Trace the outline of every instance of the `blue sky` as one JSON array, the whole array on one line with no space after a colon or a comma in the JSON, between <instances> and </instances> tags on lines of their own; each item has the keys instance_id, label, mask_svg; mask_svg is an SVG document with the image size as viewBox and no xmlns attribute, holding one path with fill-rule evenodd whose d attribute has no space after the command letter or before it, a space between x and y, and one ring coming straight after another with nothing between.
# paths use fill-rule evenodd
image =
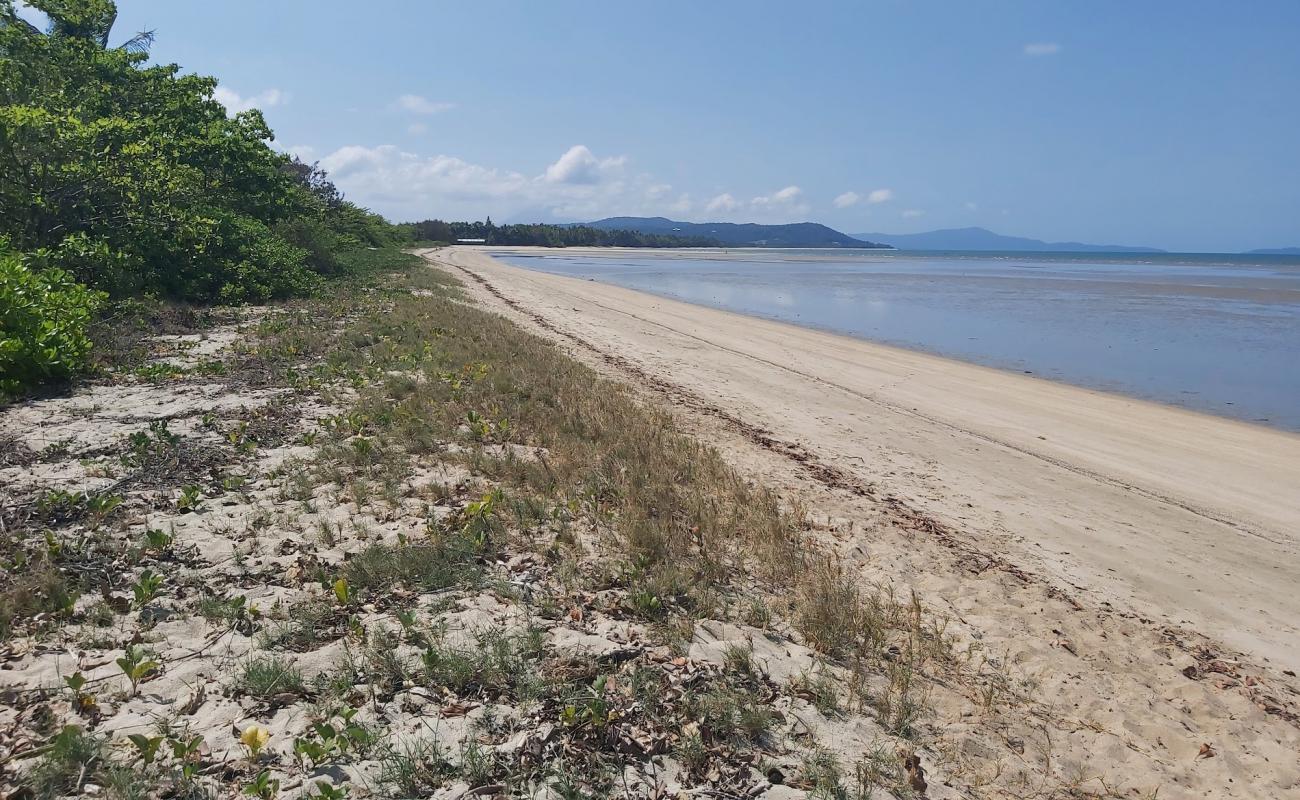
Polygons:
<instances>
[{"instance_id":1,"label":"blue sky","mask_svg":"<svg viewBox=\"0 0 1300 800\"><path fill-rule=\"evenodd\" d=\"M1300 2L965 1L798 2L400 2L119 0L118 39L144 26L158 30L153 58L219 77L228 107L262 107L282 147L324 164L351 198L395 218L589 219L618 214L659 215L695 220L820 221L845 231L903 232L976 225L1015 235L1198 250L1228 250L1300 244Z\"/></svg>"}]
</instances>

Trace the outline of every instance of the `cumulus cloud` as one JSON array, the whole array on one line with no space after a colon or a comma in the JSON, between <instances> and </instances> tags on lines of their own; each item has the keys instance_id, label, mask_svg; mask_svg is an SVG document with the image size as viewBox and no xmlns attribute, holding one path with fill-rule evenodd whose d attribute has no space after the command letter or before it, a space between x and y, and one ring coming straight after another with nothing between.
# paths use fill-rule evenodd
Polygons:
<instances>
[{"instance_id":1,"label":"cumulus cloud","mask_svg":"<svg viewBox=\"0 0 1300 800\"><path fill-rule=\"evenodd\" d=\"M712 198L706 205L705 209L706 213L729 213L735 211L740 207L740 203L729 193L723 193Z\"/></svg>"},{"instance_id":2,"label":"cumulus cloud","mask_svg":"<svg viewBox=\"0 0 1300 800\"><path fill-rule=\"evenodd\" d=\"M792 185L785 187L770 194L756 197L751 200L751 205L758 208L781 205L791 205L798 202L803 193L800 187Z\"/></svg>"},{"instance_id":3,"label":"cumulus cloud","mask_svg":"<svg viewBox=\"0 0 1300 800\"><path fill-rule=\"evenodd\" d=\"M1031 43L1024 45L1023 51L1025 55L1037 57L1055 55L1061 51L1061 44L1053 42L1041 42L1037 43Z\"/></svg>"},{"instance_id":4,"label":"cumulus cloud","mask_svg":"<svg viewBox=\"0 0 1300 800\"><path fill-rule=\"evenodd\" d=\"M867 199L870 204L879 204L887 202L893 199L894 195L892 190L887 188L880 188L870 192Z\"/></svg>"},{"instance_id":5,"label":"cumulus cloud","mask_svg":"<svg viewBox=\"0 0 1300 800\"><path fill-rule=\"evenodd\" d=\"M529 221L589 219L614 215L650 215L689 212L691 199L683 193L673 200L671 186L653 181L649 175L624 175L625 156L600 158L581 145L571 148L538 174L475 164L450 155L422 156L392 145L368 146L350 145L320 157L320 164L350 199L397 219L465 218L525 219Z\"/></svg>"},{"instance_id":6,"label":"cumulus cloud","mask_svg":"<svg viewBox=\"0 0 1300 800\"><path fill-rule=\"evenodd\" d=\"M725 218L729 216L736 218L744 217L744 221L789 221L793 218L807 214L811 207L805 202L803 189L793 184L767 194L754 197L747 201L738 199L730 192L717 195L704 205L703 210L706 215L716 218Z\"/></svg>"},{"instance_id":7,"label":"cumulus cloud","mask_svg":"<svg viewBox=\"0 0 1300 800\"><path fill-rule=\"evenodd\" d=\"M861 200L861 196L857 193L853 191L847 191L834 198L833 203L836 208L847 208L857 204Z\"/></svg>"},{"instance_id":8,"label":"cumulus cloud","mask_svg":"<svg viewBox=\"0 0 1300 800\"><path fill-rule=\"evenodd\" d=\"M455 104L443 102L434 102L422 96L413 94L403 94L396 101L396 106L401 110L417 114L435 114L453 109Z\"/></svg>"},{"instance_id":9,"label":"cumulus cloud","mask_svg":"<svg viewBox=\"0 0 1300 800\"><path fill-rule=\"evenodd\" d=\"M925 214L925 210L914 209L907 209L902 212L901 216L904 218L917 218L922 216Z\"/></svg>"},{"instance_id":10,"label":"cumulus cloud","mask_svg":"<svg viewBox=\"0 0 1300 800\"><path fill-rule=\"evenodd\" d=\"M219 85L213 92L213 99L225 106L230 115L255 108L263 110L287 103L289 98L288 94L278 89L271 88L250 96L242 96L233 90Z\"/></svg>"},{"instance_id":11,"label":"cumulus cloud","mask_svg":"<svg viewBox=\"0 0 1300 800\"><path fill-rule=\"evenodd\" d=\"M623 156L598 159L585 145L575 145L547 168L544 177L548 182L579 185L597 183L622 167L627 159Z\"/></svg>"}]
</instances>

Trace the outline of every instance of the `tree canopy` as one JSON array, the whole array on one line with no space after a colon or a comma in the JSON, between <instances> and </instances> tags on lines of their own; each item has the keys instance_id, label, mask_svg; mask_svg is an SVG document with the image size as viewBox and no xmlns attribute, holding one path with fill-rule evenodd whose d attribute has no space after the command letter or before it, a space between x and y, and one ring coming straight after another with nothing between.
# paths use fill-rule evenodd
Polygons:
<instances>
[{"instance_id":1,"label":"tree canopy","mask_svg":"<svg viewBox=\"0 0 1300 800\"><path fill-rule=\"evenodd\" d=\"M118 10L112 0L31 0L30 5L50 17L44 32L18 16L12 0L0 0L0 253L20 261L25 270L51 271L52 280L36 279L12 265L0 274L14 286L0 286L0 298L18 296L11 291L22 278L26 287L65 286L64 276L111 297L145 294L194 302L254 302L302 293L337 268L336 253L347 248L385 243L396 234L387 221L346 201L321 170L272 149L273 134L257 109L231 115L212 96L218 82L212 77L182 74L178 65L149 65L147 51L153 33L143 31L116 48L108 46ZM6 316L0 308L0 346L13 350L22 338L14 320L40 320L37 312Z\"/></svg>"},{"instance_id":2,"label":"tree canopy","mask_svg":"<svg viewBox=\"0 0 1300 800\"><path fill-rule=\"evenodd\" d=\"M526 224L494 225L490 218L483 222L446 222L439 220L426 220L403 226L411 231L411 238L416 240L453 242L459 239L483 239L487 244L498 245L564 247L590 246L645 247L657 248L678 247L713 247L721 245L717 240L705 237L646 233L629 230L605 230L583 225Z\"/></svg>"}]
</instances>

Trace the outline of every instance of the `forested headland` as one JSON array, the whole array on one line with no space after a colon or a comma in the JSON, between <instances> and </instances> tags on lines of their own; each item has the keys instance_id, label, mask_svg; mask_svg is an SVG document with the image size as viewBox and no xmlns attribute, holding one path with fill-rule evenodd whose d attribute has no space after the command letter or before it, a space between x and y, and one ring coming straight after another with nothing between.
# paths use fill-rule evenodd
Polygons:
<instances>
[{"instance_id":1,"label":"forested headland","mask_svg":"<svg viewBox=\"0 0 1300 800\"><path fill-rule=\"evenodd\" d=\"M633 230L606 230L585 225L523 224L495 225L489 218L482 222L446 222L434 219L398 226L416 241L452 242L465 239L480 239L489 245L566 247L716 247L722 244L716 239L700 236L682 236L641 232Z\"/></svg>"}]
</instances>

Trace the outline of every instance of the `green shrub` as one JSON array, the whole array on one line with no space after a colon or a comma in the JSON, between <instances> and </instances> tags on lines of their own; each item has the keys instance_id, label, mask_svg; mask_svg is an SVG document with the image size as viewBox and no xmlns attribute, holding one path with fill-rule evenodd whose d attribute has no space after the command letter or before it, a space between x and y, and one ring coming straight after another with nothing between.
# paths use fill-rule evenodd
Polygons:
<instances>
[{"instance_id":1,"label":"green shrub","mask_svg":"<svg viewBox=\"0 0 1300 800\"><path fill-rule=\"evenodd\" d=\"M65 380L86 368L91 345L86 329L105 296L77 283L69 273L57 269L33 270L18 255L0 250L0 399L5 399L42 383Z\"/></svg>"},{"instance_id":2,"label":"green shrub","mask_svg":"<svg viewBox=\"0 0 1300 800\"><path fill-rule=\"evenodd\" d=\"M338 250L355 248L358 244L354 238L339 236L321 220L310 218L300 218L281 222L274 227L274 232L291 245L305 252L307 266L314 272L324 275L332 275L340 272L341 268L337 254Z\"/></svg>"},{"instance_id":3,"label":"green shrub","mask_svg":"<svg viewBox=\"0 0 1300 800\"><path fill-rule=\"evenodd\" d=\"M306 253L273 233L263 224L250 218L236 218L224 233L224 239L234 252L229 254L227 263L212 264L210 272L201 276L203 280L220 284L214 292L197 289L187 292L186 296L237 304L260 302L310 293L319 284L318 277L305 265Z\"/></svg>"}]
</instances>

